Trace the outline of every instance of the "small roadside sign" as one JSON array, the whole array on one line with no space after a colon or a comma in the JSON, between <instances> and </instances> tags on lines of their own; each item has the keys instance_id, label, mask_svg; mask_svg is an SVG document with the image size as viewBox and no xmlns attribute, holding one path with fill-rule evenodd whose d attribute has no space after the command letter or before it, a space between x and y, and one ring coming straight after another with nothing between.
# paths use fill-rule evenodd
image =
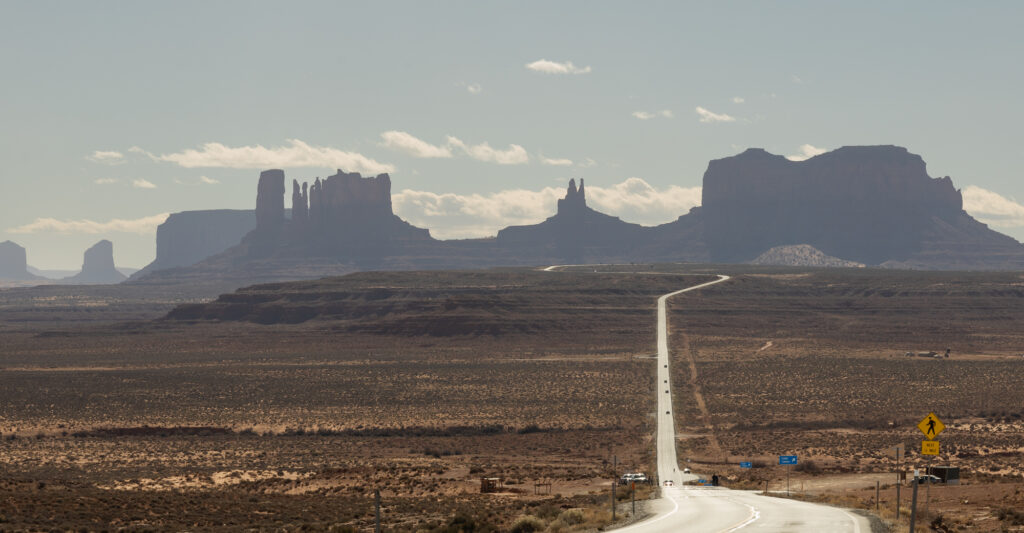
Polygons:
<instances>
[{"instance_id":1,"label":"small roadside sign","mask_svg":"<svg viewBox=\"0 0 1024 533\"><path fill-rule=\"evenodd\" d=\"M939 441L931 440L923 440L922 443L922 455L938 455L939 453L940 445Z\"/></svg>"},{"instance_id":2,"label":"small roadside sign","mask_svg":"<svg viewBox=\"0 0 1024 533\"><path fill-rule=\"evenodd\" d=\"M752 468L752 462L740 462L740 466L741 468L745 468L747 469Z\"/></svg>"},{"instance_id":3,"label":"small roadside sign","mask_svg":"<svg viewBox=\"0 0 1024 533\"><path fill-rule=\"evenodd\" d=\"M705 479L699 479L698 482L699 484L703 485L707 483L707 480Z\"/></svg>"},{"instance_id":4,"label":"small roadside sign","mask_svg":"<svg viewBox=\"0 0 1024 533\"><path fill-rule=\"evenodd\" d=\"M798 464L797 455L779 455L779 465L794 465Z\"/></svg>"},{"instance_id":5,"label":"small roadside sign","mask_svg":"<svg viewBox=\"0 0 1024 533\"><path fill-rule=\"evenodd\" d=\"M945 427L939 418L931 411L925 418L921 420L917 426L922 433L930 440L935 438L940 434L941 434Z\"/></svg>"}]
</instances>

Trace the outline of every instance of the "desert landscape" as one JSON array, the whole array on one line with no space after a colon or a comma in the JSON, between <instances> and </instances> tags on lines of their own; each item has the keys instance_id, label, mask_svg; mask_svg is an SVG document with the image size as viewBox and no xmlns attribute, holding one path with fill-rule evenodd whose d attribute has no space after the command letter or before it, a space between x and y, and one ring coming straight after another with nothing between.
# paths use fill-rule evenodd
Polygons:
<instances>
[{"instance_id":1,"label":"desert landscape","mask_svg":"<svg viewBox=\"0 0 1024 533\"><path fill-rule=\"evenodd\" d=\"M922 466L916 421L932 410L947 424L938 463L962 467L962 484L932 488L928 519L967 531L1012 527L1024 484L1019 463L1024 426L1020 383L1024 278L1015 273L910 273L901 271L695 265L620 265L541 271L370 272L313 281L253 286L204 303L178 303L123 293L137 320L105 310L103 293L71 300L55 297L53 286L0 292L5 327L2 366L3 529L136 528L210 530L254 528L360 530L374 527L373 490L382 491L382 524L388 531L457 530L468 520L476 530L510 530L534 519L550 530L592 529L609 525L612 472L652 472L654 307L656 296L730 272L731 281L673 300L670 311L680 459L696 471L719 474L727 487L783 491L787 473L775 464L777 454L799 454L801 462L789 481L801 497L874 511L874 479L882 482L879 516L891 522L895 501L893 445L905 446L900 469ZM503 478L503 491L480 495L480 477ZM905 352L949 347L950 358L906 357ZM630 505L620 505L619 519L631 514Z\"/></svg>"}]
</instances>

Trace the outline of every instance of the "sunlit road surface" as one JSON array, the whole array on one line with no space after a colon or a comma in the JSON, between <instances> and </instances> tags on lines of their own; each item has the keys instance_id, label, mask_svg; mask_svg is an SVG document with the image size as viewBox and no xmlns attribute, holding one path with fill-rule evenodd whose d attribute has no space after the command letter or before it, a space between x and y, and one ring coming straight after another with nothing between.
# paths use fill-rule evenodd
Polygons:
<instances>
[{"instance_id":1,"label":"sunlit road surface","mask_svg":"<svg viewBox=\"0 0 1024 533\"><path fill-rule=\"evenodd\" d=\"M699 479L696 475L682 473L677 461L672 394L669 362L666 302L671 297L728 280L728 276L720 275L718 280L694 286L661 296L658 300L658 367L656 388L658 409L657 447L658 481L662 486L661 498L652 502L653 515L643 521L618 530L631 533L760 531L765 532L800 532L813 533L838 532L869 533L871 528L866 519L837 508L786 499L762 496L750 491L736 491L718 487L683 486L683 482ZM674 486L664 487L665 481L671 481Z\"/></svg>"}]
</instances>

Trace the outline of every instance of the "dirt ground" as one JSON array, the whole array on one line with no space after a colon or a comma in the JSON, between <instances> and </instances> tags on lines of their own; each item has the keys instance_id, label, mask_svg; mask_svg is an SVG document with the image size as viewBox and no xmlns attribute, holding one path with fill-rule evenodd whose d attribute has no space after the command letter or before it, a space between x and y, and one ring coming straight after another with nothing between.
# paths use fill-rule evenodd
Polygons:
<instances>
[{"instance_id":1,"label":"dirt ground","mask_svg":"<svg viewBox=\"0 0 1024 533\"><path fill-rule=\"evenodd\" d=\"M923 463L917 421L933 410L947 425L938 462L962 467L961 486L932 486L926 525L953 531L1023 530L1020 458L1024 452L1024 277L1018 273L979 274L686 265L634 267L672 275L632 275L622 265L553 274L521 271L365 273L331 280L254 287L211 302L200 295L138 289L51 287L0 292L0 530L372 530L374 489L382 491L382 521L387 531L507 531L529 523L554 532L608 527L612 471L652 471L654 304L658 295L726 273L734 280L672 300L670 318L681 456L697 469L721 473L730 487L777 491L787 479L776 456L797 453L801 467L790 473L791 495L874 511L876 478L880 483L879 515L892 523L905 522L909 487L901 486L902 516L896 518L892 446L904 445L903 471ZM498 494L480 494L480 477L503 477L506 486ZM905 352L948 349L950 359L905 358ZM619 488L620 518L631 495Z\"/></svg>"}]
</instances>

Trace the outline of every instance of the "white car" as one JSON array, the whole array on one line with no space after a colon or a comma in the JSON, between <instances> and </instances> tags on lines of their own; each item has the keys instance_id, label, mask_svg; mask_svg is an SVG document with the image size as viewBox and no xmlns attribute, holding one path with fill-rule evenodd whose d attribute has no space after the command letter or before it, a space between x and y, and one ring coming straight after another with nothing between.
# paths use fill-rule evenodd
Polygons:
<instances>
[{"instance_id":1,"label":"white car","mask_svg":"<svg viewBox=\"0 0 1024 533\"><path fill-rule=\"evenodd\" d=\"M674 482L671 480L667 480L662 484L666 487L670 487L674 486Z\"/></svg>"},{"instance_id":2,"label":"white car","mask_svg":"<svg viewBox=\"0 0 1024 533\"><path fill-rule=\"evenodd\" d=\"M687 468L684 468L683 470L683 474L691 474L691 469Z\"/></svg>"}]
</instances>

